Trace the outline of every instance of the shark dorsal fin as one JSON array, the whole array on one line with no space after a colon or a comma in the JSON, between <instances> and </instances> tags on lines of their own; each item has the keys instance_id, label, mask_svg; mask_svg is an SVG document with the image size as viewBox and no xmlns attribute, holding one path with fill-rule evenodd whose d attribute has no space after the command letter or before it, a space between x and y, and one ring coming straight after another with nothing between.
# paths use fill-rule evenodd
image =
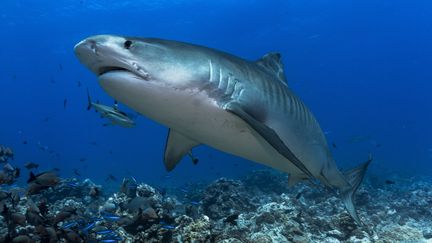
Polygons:
<instances>
[{"instance_id":1,"label":"shark dorsal fin","mask_svg":"<svg viewBox=\"0 0 432 243\"><path fill-rule=\"evenodd\" d=\"M277 79L286 85L286 80L281 59L281 54L276 52L271 52L266 54L262 57L262 58L256 61L256 64L262 67L277 77Z\"/></svg>"}]
</instances>

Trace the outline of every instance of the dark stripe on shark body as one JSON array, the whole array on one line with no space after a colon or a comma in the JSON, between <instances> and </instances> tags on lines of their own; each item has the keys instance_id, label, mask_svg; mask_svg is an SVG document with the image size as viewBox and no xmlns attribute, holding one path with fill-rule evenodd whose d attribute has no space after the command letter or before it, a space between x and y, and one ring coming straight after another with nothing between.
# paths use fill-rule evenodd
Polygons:
<instances>
[{"instance_id":1,"label":"dark stripe on shark body","mask_svg":"<svg viewBox=\"0 0 432 243\"><path fill-rule=\"evenodd\" d=\"M298 120L298 115L299 105L298 100L293 96L292 95L293 106L293 110L292 114L296 120L297 118Z\"/></svg>"},{"instance_id":2,"label":"dark stripe on shark body","mask_svg":"<svg viewBox=\"0 0 432 243\"><path fill-rule=\"evenodd\" d=\"M312 120L312 115L308 108L306 106L303 102L301 102L303 109L304 115L303 113L304 117L303 121L305 125L307 125L311 124Z\"/></svg>"},{"instance_id":3,"label":"dark stripe on shark body","mask_svg":"<svg viewBox=\"0 0 432 243\"><path fill-rule=\"evenodd\" d=\"M268 100L273 101L274 101L275 95L272 83L268 82L264 82L267 84L267 89L266 93L269 94L270 98L269 96L270 99Z\"/></svg>"},{"instance_id":4,"label":"dark stripe on shark body","mask_svg":"<svg viewBox=\"0 0 432 243\"><path fill-rule=\"evenodd\" d=\"M309 112L305 106L302 101L301 101L296 97L292 95L290 95L294 104L293 107L293 113L292 113L295 118L296 119L300 121L304 124L307 124L308 115Z\"/></svg>"},{"instance_id":5,"label":"dark stripe on shark body","mask_svg":"<svg viewBox=\"0 0 432 243\"><path fill-rule=\"evenodd\" d=\"M299 106L300 108L298 112L299 112L299 120L304 122L305 120L305 108L302 102L300 100L299 102Z\"/></svg>"},{"instance_id":6,"label":"dark stripe on shark body","mask_svg":"<svg viewBox=\"0 0 432 243\"><path fill-rule=\"evenodd\" d=\"M289 110L289 98L288 98L286 90L282 88L281 91L282 95L281 93L282 98L283 108L284 112L288 112Z\"/></svg>"},{"instance_id":7,"label":"dark stripe on shark body","mask_svg":"<svg viewBox=\"0 0 432 243\"><path fill-rule=\"evenodd\" d=\"M267 97L267 102L270 106L273 100L273 94L269 92L269 86L272 84L268 83L270 82L264 81L262 83L262 90L264 94L268 94L266 95Z\"/></svg>"},{"instance_id":8,"label":"dark stripe on shark body","mask_svg":"<svg viewBox=\"0 0 432 243\"><path fill-rule=\"evenodd\" d=\"M287 111L291 116L293 113L294 105L294 101L292 95L287 92L289 91L285 91L288 93L286 95L288 107L287 106Z\"/></svg>"},{"instance_id":9,"label":"dark stripe on shark body","mask_svg":"<svg viewBox=\"0 0 432 243\"><path fill-rule=\"evenodd\" d=\"M305 118L306 113L305 113L306 111L304 106L302 102L300 100L299 103L300 108L299 112L299 116L301 122L302 121L304 123L306 116Z\"/></svg>"},{"instance_id":10,"label":"dark stripe on shark body","mask_svg":"<svg viewBox=\"0 0 432 243\"><path fill-rule=\"evenodd\" d=\"M272 91L273 99L272 99L274 104L278 106L278 107L282 107L281 105L282 99L280 91L281 93L281 91L279 86L276 86L272 85Z\"/></svg>"}]
</instances>

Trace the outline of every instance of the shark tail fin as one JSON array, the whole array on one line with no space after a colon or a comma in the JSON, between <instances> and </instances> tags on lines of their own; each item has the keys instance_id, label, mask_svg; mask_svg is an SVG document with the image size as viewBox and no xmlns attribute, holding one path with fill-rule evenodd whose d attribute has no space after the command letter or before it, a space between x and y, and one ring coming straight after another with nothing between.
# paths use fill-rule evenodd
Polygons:
<instances>
[{"instance_id":1,"label":"shark tail fin","mask_svg":"<svg viewBox=\"0 0 432 243\"><path fill-rule=\"evenodd\" d=\"M88 88L87 89L87 95L88 101L87 110L90 110L92 105L91 106L92 103Z\"/></svg>"},{"instance_id":2,"label":"shark tail fin","mask_svg":"<svg viewBox=\"0 0 432 243\"><path fill-rule=\"evenodd\" d=\"M362 225L362 223L359 217L358 217L356 209L353 203L353 197L355 193L360 185L365 175L367 168L372 160L372 156L370 155L369 154L369 159L365 162L354 168L350 170L345 172L344 175L347 180L351 186L350 187L345 189L341 191L343 201L346 208L351 217L355 220L357 224Z\"/></svg>"}]
</instances>

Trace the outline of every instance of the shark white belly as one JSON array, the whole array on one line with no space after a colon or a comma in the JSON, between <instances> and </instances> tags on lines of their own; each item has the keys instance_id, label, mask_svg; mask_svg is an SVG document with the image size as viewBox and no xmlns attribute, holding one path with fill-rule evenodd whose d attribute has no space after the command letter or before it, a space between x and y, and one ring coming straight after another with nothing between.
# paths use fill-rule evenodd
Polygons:
<instances>
[{"instance_id":1,"label":"shark white belly","mask_svg":"<svg viewBox=\"0 0 432 243\"><path fill-rule=\"evenodd\" d=\"M282 156L245 122L237 116L220 108L215 100L207 95L207 93L196 89L181 89L169 88L163 89L154 84L143 85L141 79L132 73L119 71L105 74L100 77L99 81L104 90L113 97L117 97L120 102L127 104L133 109L149 118L174 130L194 140L230 154L236 155L277 169L291 174L302 173L294 166L292 166L286 158ZM128 90L128 96L121 95ZM129 82L119 82L119 81L129 79ZM163 90L163 95L159 93ZM134 86L131 90L130 86ZM120 79L117 77L121 75Z\"/></svg>"}]
</instances>

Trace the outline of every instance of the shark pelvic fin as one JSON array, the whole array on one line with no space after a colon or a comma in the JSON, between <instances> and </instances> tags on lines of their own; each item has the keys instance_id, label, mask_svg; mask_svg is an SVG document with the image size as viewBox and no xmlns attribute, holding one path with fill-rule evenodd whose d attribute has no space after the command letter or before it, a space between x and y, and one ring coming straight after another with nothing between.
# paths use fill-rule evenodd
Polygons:
<instances>
[{"instance_id":1,"label":"shark pelvic fin","mask_svg":"<svg viewBox=\"0 0 432 243\"><path fill-rule=\"evenodd\" d=\"M164 158L164 162L166 170L169 171L173 170L179 161L186 155L190 152L193 147L199 145L199 143L181 134L174 130L169 129L165 149Z\"/></svg>"},{"instance_id":2,"label":"shark pelvic fin","mask_svg":"<svg viewBox=\"0 0 432 243\"><path fill-rule=\"evenodd\" d=\"M356 209L353 203L353 197L355 193L360 185L365 175L368 166L372 160L372 156L369 156L369 159L365 162L354 168L350 170L345 172L344 175L347 181L349 182L350 186L349 188L344 189L341 191L342 199L344 203L345 207L350 215L356 222L357 224L362 225L362 223L356 211Z\"/></svg>"},{"instance_id":3,"label":"shark pelvic fin","mask_svg":"<svg viewBox=\"0 0 432 243\"><path fill-rule=\"evenodd\" d=\"M265 55L260 59L256 61L256 64L262 67L268 71L276 76L283 84L287 85L286 81L286 77L285 77L283 64L281 60L281 56L280 53L272 52Z\"/></svg>"},{"instance_id":4,"label":"shark pelvic fin","mask_svg":"<svg viewBox=\"0 0 432 243\"><path fill-rule=\"evenodd\" d=\"M259 134L277 151L286 158L292 163L310 179L313 179L314 177L312 174L305 166L285 144L274 130L263 123L255 119L252 115L248 113L243 109L239 103L235 102L228 102L224 107L224 109L238 116L255 130Z\"/></svg>"}]
</instances>

